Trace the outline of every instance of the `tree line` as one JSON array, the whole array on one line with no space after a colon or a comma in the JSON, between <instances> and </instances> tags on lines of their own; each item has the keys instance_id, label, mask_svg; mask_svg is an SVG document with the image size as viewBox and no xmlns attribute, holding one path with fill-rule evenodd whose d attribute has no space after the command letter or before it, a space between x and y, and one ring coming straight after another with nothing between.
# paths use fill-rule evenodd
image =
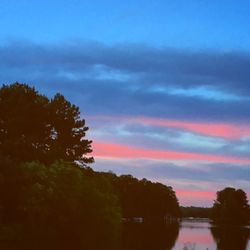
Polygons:
<instances>
[{"instance_id":1,"label":"tree line","mask_svg":"<svg viewBox=\"0 0 250 250\"><path fill-rule=\"evenodd\" d=\"M107 173L103 172L101 173L96 173L94 174L105 176L112 184L116 193L119 198L122 210L122 216L127 219L131 218L142 217L144 221L150 222L151 221L156 221L167 220L172 218L176 218L180 216L180 212L178 200L172 187L161 184L162 183L152 182L144 178L140 180L130 175L124 175L118 176L113 173Z\"/></svg>"},{"instance_id":2,"label":"tree line","mask_svg":"<svg viewBox=\"0 0 250 250\"><path fill-rule=\"evenodd\" d=\"M200 218L210 218L211 216L211 208L209 207L198 207L192 206L186 207L182 206L181 208L180 206L181 217L187 218L185 217Z\"/></svg>"},{"instance_id":3,"label":"tree line","mask_svg":"<svg viewBox=\"0 0 250 250\"><path fill-rule=\"evenodd\" d=\"M79 108L65 99L61 94L57 94L51 99L38 93L35 89L25 84L16 83L8 85L3 85L0 89L0 246L5 249L74 249L78 248L89 249L118 249L121 235L121 224L122 218L142 217L148 222L163 220L166 216L175 217L179 215L179 203L172 188L159 183L154 183L145 179L139 180L129 175L117 176L112 173L99 173L92 170L88 165L95 160L88 155L92 152L90 140L86 139L86 133L89 129L85 125L85 120L81 118Z\"/></svg>"}]
</instances>

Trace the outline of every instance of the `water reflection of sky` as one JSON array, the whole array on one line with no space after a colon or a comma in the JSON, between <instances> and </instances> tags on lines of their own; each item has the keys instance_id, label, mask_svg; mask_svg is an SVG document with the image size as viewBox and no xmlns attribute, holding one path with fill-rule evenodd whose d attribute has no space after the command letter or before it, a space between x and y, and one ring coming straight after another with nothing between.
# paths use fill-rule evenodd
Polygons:
<instances>
[{"instance_id":1,"label":"water reflection of sky","mask_svg":"<svg viewBox=\"0 0 250 250\"><path fill-rule=\"evenodd\" d=\"M195 250L205 250L207 249L212 250L216 250L217 248L213 238L210 231L210 223L206 221L192 221L186 220L182 222L179 233L179 236L173 249L174 250L181 250L186 246L191 248L192 250L191 246L195 246Z\"/></svg>"},{"instance_id":2,"label":"water reflection of sky","mask_svg":"<svg viewBox=\"0 0 250 250\"><path fill-rule=\"evenodd\" d=\"M226 225L217 226L210 224L208 220L186 219L179 224L175 223L164 224L160 223L126 223L123 225L122 250L196 250L250 250L250 227L246 227L229 225L225 226Z\"/></svg>"},{"instance_id":3,"label":"water reflection of sky","mask_svg":"<svg viewBox=\"0 0 250 250\"><path fill-rule=\"evenodd\" d=\"M179 231L179 235L175 245L172 250L181 250L185 249L192 250L215 250L219 249L228 250L250 250L250 241L249 243L250 235L250 227L239 227L235 226L221 227L213 227L208 221L204 220L183 220L180 227Z\"/></svg>"}]
</instances>

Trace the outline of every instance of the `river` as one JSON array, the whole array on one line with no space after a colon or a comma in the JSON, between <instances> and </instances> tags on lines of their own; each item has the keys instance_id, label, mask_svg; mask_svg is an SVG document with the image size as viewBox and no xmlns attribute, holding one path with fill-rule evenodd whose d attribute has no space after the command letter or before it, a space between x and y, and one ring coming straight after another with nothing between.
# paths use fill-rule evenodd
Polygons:
<instances>
[{"instance_id":1,"label":"river","mask_svg":"<svg viewBox=\"0 0 250 250\"><path fill-rule=\"evenodd\" d=\"M213 226L208 220L185 219L178 223L174 223L166 225L152 224L149 225L141 223L129 223L124 226L122 248L124 250L250 250L250 227L239 227L235 226L217 227Z\"/></svg>"}]
</instances>

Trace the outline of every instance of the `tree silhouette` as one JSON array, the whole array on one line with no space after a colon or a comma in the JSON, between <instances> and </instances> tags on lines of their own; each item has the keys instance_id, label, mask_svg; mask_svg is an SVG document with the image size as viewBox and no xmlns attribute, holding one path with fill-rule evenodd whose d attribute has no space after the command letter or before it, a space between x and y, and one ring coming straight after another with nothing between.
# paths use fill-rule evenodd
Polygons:
<instances>
[{"instance_id":1,"label":"tree silhouette","mask_svg":"<svg viewBox=\"0 0 250 250\"><path fill-rule=\"evenodd\" d=\"M90 250L103 249L116 250L119 243L120 225L120 209L115 195L109 183L104 179L96 176L91 178L83 174L82 170L75 164L70 164L62 161L58 161L50 165L45 165L35 162L25 163L16 168L16 173L14 177L15 186L8 186L12 179L5 176L1 173L0 189L2 193L0 199L0 217L1 221L0 232L0 249L17 249L21 250L32 249L42 250L47 249L55 250L64 249L85 249ZM1 190L7 191L11 189L15 190L7 195Z\"/></svg>"},{"instance_id":2,"label":"tree silhouette","mask_svg":"<svg viewBox=\"0 0 250 250\"><path fill-rule=\"evenodd\" d=\"M9 157L17 162L38 161L45 163L51 163L57 159L61 159L72 162L76 161L84 165L93 162L93 158L85 155L91 152L91 141L84 139L85 134L88 129L85 125L85 121L80 118L79 108L69 102L61 95L57 94L50 100L46 97L40 94L34 89L25 84L16 83L9 85L4 85L0 90L0 154Z\"/></svg>"},{"instance_id":3,"label":"tree silhouette","mask_svg":"<svg viewBox=\"0 0 250 250\"><path fill-rule=\"evenodd\" d=\"M171 187L164 185L160 183L155 183L150 181L146 179L139 180L131 175L125 175L117 176L111 173L100 173L109 178L110 182L113 183L114 188L120 201L122 212L123 217L127 218L142 217L146 221L151 222L162 221L169 216L170 217L180 217L180 210L178 201L174 191Z\"/></svg>"},{"instance_id":4,"label":"tree silhouette","mask_svg":"<svg viewBox=\"0 0 250 250\"><path fill-rule=\"evenodd\" d=\"M248 222L249 216L249 207L246 193L242 190L240 189L236 190L235 188L228 187L218 192L217 193L217 198L215 202L214 203L212 210L212 219L217 223L225 223L244 224Z\"/></svg>"},{"instance_id":5,"label":"tree silhouette","mask_svg":"<svg viewBox=\"0 0 250 250\"><path fill-rule=\"evenodd\" d=\"M246 227L238 226L230 226L226 225L228 226L211 227L211 232L217 244L217 249L230 250L236 250L234 249L241 250L247 250L247 247L250 235L250 229Z\"/></svg>"}]
</instances>

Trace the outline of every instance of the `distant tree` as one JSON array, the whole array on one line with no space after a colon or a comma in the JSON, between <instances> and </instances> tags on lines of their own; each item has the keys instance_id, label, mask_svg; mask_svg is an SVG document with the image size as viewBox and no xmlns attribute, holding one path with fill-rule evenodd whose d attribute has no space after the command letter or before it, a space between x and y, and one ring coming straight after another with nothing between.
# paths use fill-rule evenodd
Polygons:
<instances>
[{"instance_id":1,"label":"distant tree","mask_svg":"<svg viewBox=\"0 0 250 250\"><path fill-rule=\"evenodd\" d=\"M214 203L212 210L212 219L217 223L224 223L243 224L248 222L249 216L249 207L246 193L242 190L240 189L236 190L235 188L228 187L218 192L217 193L217 198Z\"/></svg>"},{"instance_id":2,"label":"distant tree","mask_svg":"<svg viewBox=\"0 0 250 250\"><path fill-rule=\"evenodd\" d=\"M155 183L150 181L146 179L139 180L131 175L125 175L117 176L111 173L101 173L107 176L113 185L116 192L119 198L122 210L122 214L124 218L142 217L148 221L162 221L166 216L179 217L180 213L179 204L175 193L171 187L164 185L160 183Z\"/></svg>"},{"instance_id":3,"label":"distant tree","mask_svg":"<svg viewBox=\"0 0 250 250\"><path fill-rule=\"evenodd\" d=\"M91 141L84 138L88 129L85 125L85 121L80 118L79 108L69 102L61 95L57 93L50 101L47 97L40 94L34 89L25 84L16 83L9 85L3 85L0 89L0 154L9 157L17 162L38 161L45 163L51 163L57 159L61 159L72 162L77 161L84 165L93 162L93 158L85 156L91 152Z\"/></svg>"},{"instance_id":4,"label":"distant tree","mask_svg":"<svg viewBox=\"0 0 250 250\"><path fill-rule=\"evenodd\" d=\"M190 206L192 207L183 207L179 208L181 209L181 215L182 217L186 217L203 218L210 218L211 216L211 208L205 207L196 207Z\"/></svg>"}]
</instances>

